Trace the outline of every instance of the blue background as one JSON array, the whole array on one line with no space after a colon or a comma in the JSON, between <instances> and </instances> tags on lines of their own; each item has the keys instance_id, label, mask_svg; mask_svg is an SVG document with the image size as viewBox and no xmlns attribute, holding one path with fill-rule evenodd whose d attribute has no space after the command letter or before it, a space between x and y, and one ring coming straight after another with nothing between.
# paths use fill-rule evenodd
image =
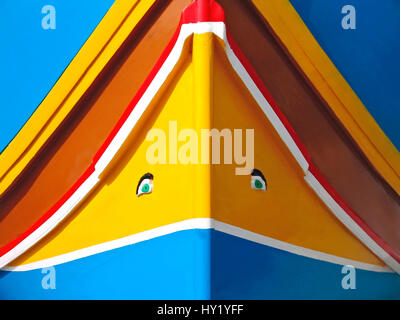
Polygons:
<instances>
[{"instance_id":1,"label":"blue background","mask_svg":"<svg viewBox=\"0 0 400 320\"><path fill-rule=\"evenodd\" d=\"M290 1L316 39L338 69L351 86L380 126L396 147L400 151L400 132L399 128L400 116L400 104L399 99L400 83L399 79L400 71L400 1L393 0L291 0ZM356 29L343 30L341 21L345 14L340 13L344 5L354 5L356 12Z\"/></svg>"}]
</instances>

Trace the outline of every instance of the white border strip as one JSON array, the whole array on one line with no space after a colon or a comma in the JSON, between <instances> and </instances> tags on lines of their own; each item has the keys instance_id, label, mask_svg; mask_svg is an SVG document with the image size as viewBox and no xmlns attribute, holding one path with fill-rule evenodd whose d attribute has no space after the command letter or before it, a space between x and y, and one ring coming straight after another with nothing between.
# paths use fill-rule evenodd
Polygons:
<instances>
[{"instance_id":1,"label":"white border strip","mask_svg":"<svg viewBox=\"0 0 400 320\"><path fill-rule=\"evenodd\" d=\"M379 257L389 266L398 273L400 273L400 267L396 260L395 260L384 250L356 223L352 219L338 204L330 195L315 177L311 172L307 172L305 179L309 185L326 205L343 224L363 243L375 254Z\"/></svg>"},{"instance_id":2,"label":"white border strip","mask_svg":"<svg viewBox=\"0 0 400 320\"><path fill-rule=\"evenodd\" d=\"M275 112L271 106L252 79L231 48L228 41L226 39L226 33L224 39L226 46L226 52L228 59L232 66L235 71L246 86L253 97L284 143L297 161L305 174L308 170L309 166L308 162L299 148Z\"/></svg>"},{"instance_id":3,"label":"white border strip","mask_svg":"<svg viewBox=\"0 0 400 320\"><path fill-rule=\"evenodd\" d=\"M79 204L99 181L99 177L112 160L150 103L177 63L181 55L185 40L192 34L197 34L211 32L220 38L225 42L225 49L228 59L235 71L244 83L262 110L305 173L305 179L321 199L335 215L341 221L369 248L385 262L397 272L400 273L400 264L396 261L359 227L329 195L323 187L308 170L309 164L283 124L232 50L227 39L225 24L221 22L201 22L193 24L183 24L176 42L168 57L125 122L98 161L95 165L95 170L92 174L76 191L53 216L14 248L0 258L0 268L6 265L27 250L54 228Z\"/></svg>"},{"instance_id":4,"label":"white border strip","mask_svg":"<svg viewBox=\"0 0 400 320\"><path fill-rule=\"evenodd\" d=\"M198 229L212 229L237 237L267 246L309 258L340 265L351 265L358 269L377 272L385 272L390 273L394 272L390 268L374 265L340 257L291 244L262 235L225 223L209 218L196 218L182 221L163 226L114 240L71 252L50 258L19 266L1 268L5 271L29 271L54 266L87 257L104 252L131 245L180 231Z\"/></svg>"},{"instance_id":5,"label":"white border strip","mask_svg":"<svg viewBox=\"0 0 400 320\"><path fill-rule=\"evenodd\" d=\"M295 245L250 231L222 222L214 220L214 229L231 235L257 243L292 253L298 255L326 262L342 265L350 265L356 268L369 271L394 273L392 269L388 267L383 267L350 259L344 258L307 248Z\"/></svg>"},{"instance_id":6,"label":"white border strip","mask_svg":"<svg viewBox=\"0 0 400 320\"><path fill-rule=\"evenodd\" d=\"M0 258L0 268L1 268L18 257L40 240L52 230L71 212L99 181L98 176L92 173L67 201L44 223L37 229L27 237L11 250L5 254Z\"/></svg>"}]
</instances>

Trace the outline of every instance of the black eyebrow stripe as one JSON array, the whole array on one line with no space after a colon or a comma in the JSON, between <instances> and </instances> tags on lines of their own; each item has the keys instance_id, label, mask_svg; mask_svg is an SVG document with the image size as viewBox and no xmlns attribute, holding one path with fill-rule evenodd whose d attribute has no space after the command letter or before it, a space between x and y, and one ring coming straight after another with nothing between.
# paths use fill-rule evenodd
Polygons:
<instances>
[{"instance_id":1,"label":"black eyebrow stripe","mask_svg":"<svg viewBox=\"0 0 400 320\"><path fill-rule=\"evenodd\" d=\"M251 173L252 176L258 176L262 178L265 184L267 183L265 178L261 171L257 169L253 169Z\"/></svg>"},{"instance_id":2,"label":"black eyebrow stripe","mask_svg":"<svg viewBox=\"0 0 400 320\"><path fill-rule=\"evenodd\" d=\"M153 175L151 173L147 173L143 175L140 179L137 185L136 192L136 194L138 194L138 190L140 185L142 181L146 179L149 179L153 180Z\"/></svg>"}]
</instances>

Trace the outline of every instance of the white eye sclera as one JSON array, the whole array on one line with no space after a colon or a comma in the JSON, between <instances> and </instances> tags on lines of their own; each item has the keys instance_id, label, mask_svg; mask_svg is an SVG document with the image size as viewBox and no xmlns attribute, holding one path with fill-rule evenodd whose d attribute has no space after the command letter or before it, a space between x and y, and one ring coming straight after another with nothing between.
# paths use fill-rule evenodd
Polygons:
<instances>
[{"instance_id":1,"label":"white eye sclera","mask_svg":"<svg viewBox=\"0 0 400 320\"><path fill-rule=\"evenodd\" d=\"M139 196L144 194L148 194L152 192L153 190L153 176L150 174L145 174L140 180L138 186L137 185L136 195Z\"/></svg>"},{"instance_id":2,"label":"white eye sclera","mask_svg":"<svg viewBox=\"0 0 400 320\"><path fill-rule=\"evenodd\" d=\"M267 187L266 180L260 170L254 169L251 174L251 187L252 189L266 191Z\"/></svg>"}]
</instances>

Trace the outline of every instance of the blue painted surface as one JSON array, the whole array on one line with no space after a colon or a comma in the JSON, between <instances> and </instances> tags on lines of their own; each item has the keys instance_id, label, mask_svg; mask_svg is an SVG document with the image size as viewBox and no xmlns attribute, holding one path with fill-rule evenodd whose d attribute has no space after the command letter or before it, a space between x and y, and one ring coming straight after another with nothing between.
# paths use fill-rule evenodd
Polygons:
<instances>
[{"instance_id":1,"label":"blue painted surface","mask_svg":"<svg viewBox=\"0 0 400 320\"><path fill-rule=\"evenodd\" d=\"M399 94L400 82L399 78L400 70L400 61L399 57L400 47L400 2L396 0L337 0L333 1L319 0L289 0L321 46L341 73L351 86L380 126L396 147L400 151L400 103ZM341 22L345 15L341 12L343 5L353 5L356 10L356 30L343 30Z\"/></svg>"},{"instance_id":2,"label":"blue painted surface","mask_svg":"<svg viewBox=\"0 0 400 320\"><path fill-rule=\"evenodd\" d=\"M115 0L107 0L95 1L95 6L93 0L54 0L50 1L40 0L1 0L0 5L0 25L1 35L0 68L1 72L0 85L0 153L5 148L26 122L53 86L73 58L85 42L111 6ZM53 5L56 10L56 30L43 30L42 25L42 20L46 15L41 12L44 5Z\"/></svg>"},{"instance_id":3,"label":"blue painted surface","mask_svg":"<svg viewBox=\"0 0 400 320\"><path fill-rule=\"evenodd\" d=\"M0 272L0 299L194 299L301 299L305 298L366 299L375 298L400 299L400 277L392 273L380 273L356 270L356 290L344 290L341 286L342 279L345 275L341 273L341 266L300 256L272 248L212 230L187 230L73 261L56 266L56 290L44 290L41 285L44 275L39 269L25 272ZM212 250L210 255L210 240ZM212 265L210 269L210 256Z\"/></svg>"},{"instance_id":4,"label":"blue painted surface","mask_svg":"<svg viewBox=\"0 0 400 320\"><path fill-rule=\"evenodd\" d=\"M212 256L213 265L212 274L212 299L219 299L400 299L400 276L393 273L382 273L360 270L356 269L356 289L343 290L342 285L342 279L347 275L341 273L343 266L317 260L297 255L252 242L222 233L214 232L212 236L213 249Z\"/></svg>"},{"instance_id":5,"label":"blue painted surface","mask_svg":"<svg viewBox=\"0 0 400 320\"><path fill-rule=\"evenodd\" d=\"M42 269L23 272L0 272L0 299L208 299L210 290L208 276L210 267L203 259L205 250L209 252L210 230L191 230L178 232L132 245L55 266L56 276L56 290L42 288L42 278L47 275L41 273Z\"/></svg>"}]
</instances>

